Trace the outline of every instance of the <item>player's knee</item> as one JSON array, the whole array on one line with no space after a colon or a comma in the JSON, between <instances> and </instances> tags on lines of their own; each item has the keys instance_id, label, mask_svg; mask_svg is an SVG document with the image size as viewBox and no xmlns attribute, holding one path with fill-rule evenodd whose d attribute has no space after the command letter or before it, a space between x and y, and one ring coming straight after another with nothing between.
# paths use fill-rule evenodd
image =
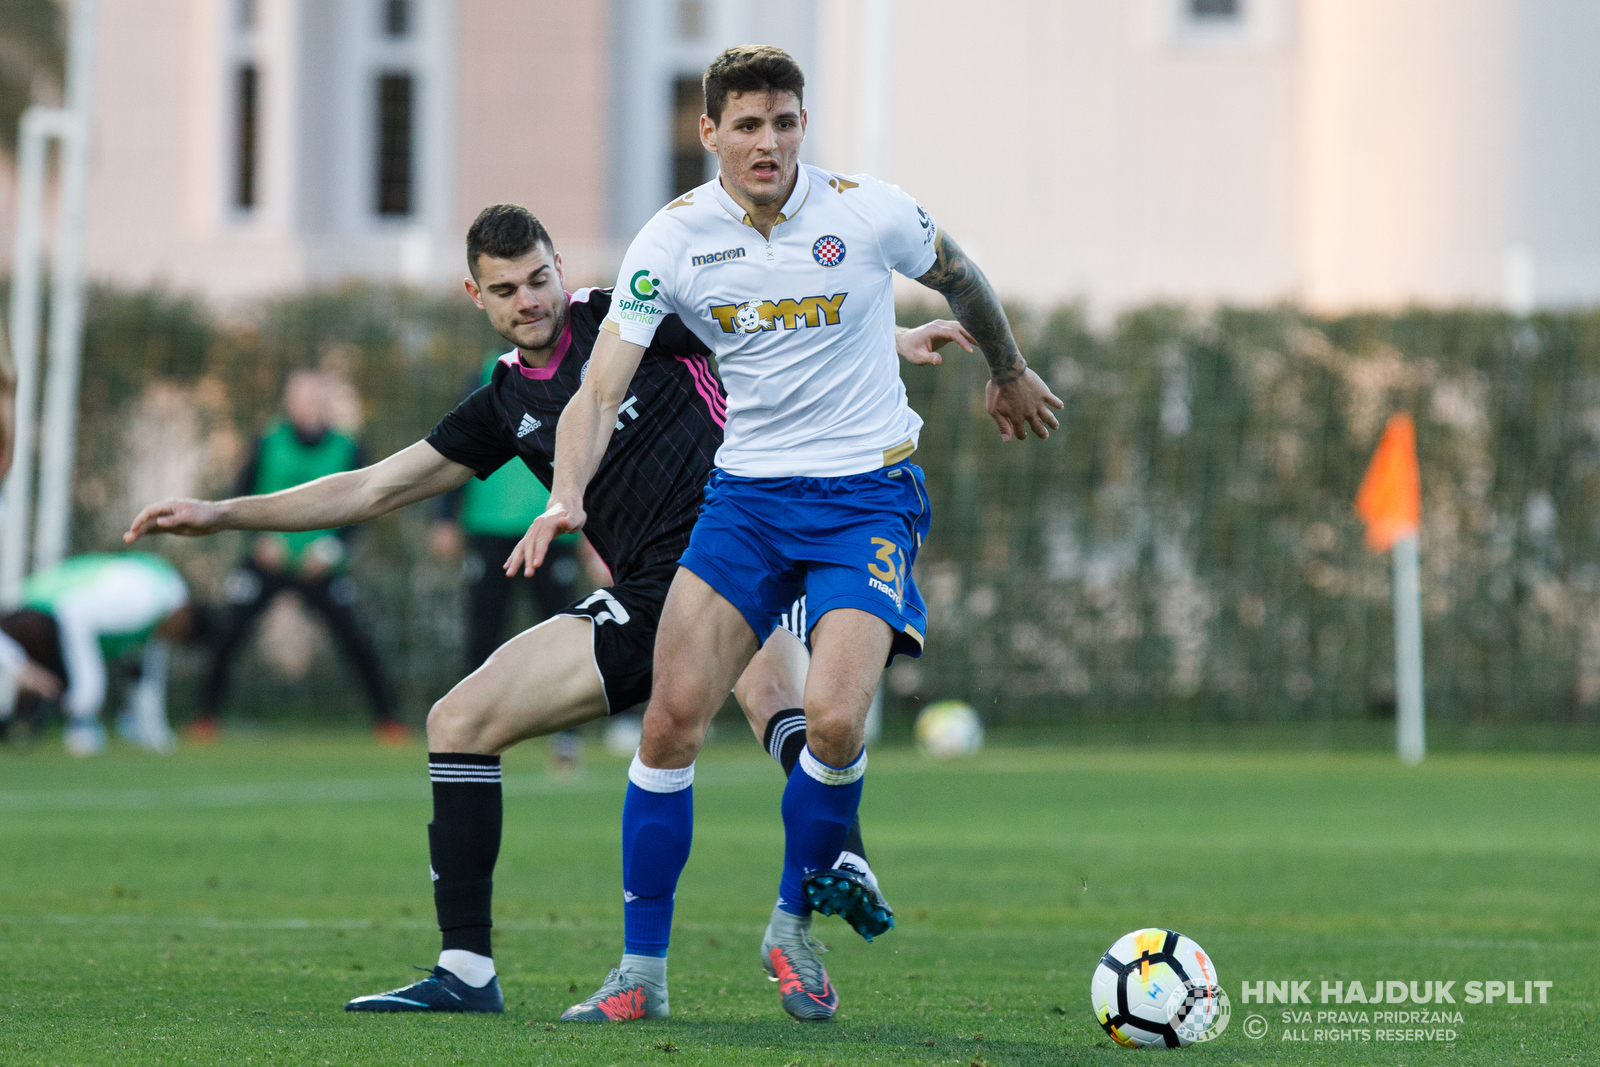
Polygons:
<instances>
[{"instance_id":1,"label":"player's knee","mask_svg":"<svg viewBox=\"0 0 1600 1067\"><path fill-rule=\"evenodd\" d=\"M644 716L640 752L646 763L652 766L675 766L677 760L695 758L703 744L707 720L691 702L666 699L659 693L653 696Z\"/></svg>"},{"instance_id":2,"label":"player's knee","mask_svg":"<svg viewBox=\"0 0 1600 1067\"><path fill-rule=\"evenodd\" d=\"M427 721L427 731L430 750L437 752L452 752L482 754L493 754L487 746L489 719L481 710L472 706L452 693L438 700L430 710Z\"/></svg>"},{"instance_id":3,"label":"player's knee","mask_svg":"<svg viewBox=\"0 0 1600 1067\"><path fill-rule=\"evenodd\" d=\"M698 708L692 707L688 701L652 700L647 709L644 721L646 732L689 738L697 736L702 724Z\"/></svg>"},{"instance_id":4,"label":"player's knee","mask_svg":"<svg viewBox=\"0 0 1600 1067\"><path fill-rule=\"evenodd\" d=\"M816 707L806 707L807 744L814 756L825 763L835 766L842 766L852 762L861 747L862 729L852 708L823 704Z\"/></svg>"}]
</instances>

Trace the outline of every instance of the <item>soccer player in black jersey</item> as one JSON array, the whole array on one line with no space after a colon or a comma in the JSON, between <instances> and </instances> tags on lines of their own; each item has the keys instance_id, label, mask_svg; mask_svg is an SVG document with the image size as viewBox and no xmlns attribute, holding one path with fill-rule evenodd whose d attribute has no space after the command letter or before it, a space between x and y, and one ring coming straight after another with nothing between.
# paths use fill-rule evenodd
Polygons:
<instances>
[{"instance_id":1,"label":"soccer player in black jersey","mask_svg":"<svg viewBox=\"0 0 1600 1067\"><path fill-rule=\"evenodd\" d=\"M722 434L725 398L701 341L673 316L643 359L618 414L614 437L585 496L588 538L612 572L613 582L508 642L432 707L427 722L435 814L429 828L431 871L442 941L441 958L429 977L408 987L351 1001L347 1009L377 1011L500 1011L503 1004L490 942L492 876L501 838L500 754L517 743L631 707L649 697L656 624L680 555L687 543ZM468 232L469 293L500 335L514 346L486 384L444 417L426 438L376 464L266 495L220 501L172 500L149 506L134 519L125 541L156 533L201 536L224 530L315 530L352 525L455 488L518 457L548 486L557 418L583 379L588 356L612 297L607 288L565 292L561 260L543 226L521 206L497 205L483 211ZM802 702L807 656L800 639L780 627L733 689L754 730L789 772L805 743ZM937 363L936 348L951 339L967 346L971 339L956 323L936 322L899 336L896 347L910 363ZM870 876L856 829L840 859Z\"/></svg>"}]
</instances>

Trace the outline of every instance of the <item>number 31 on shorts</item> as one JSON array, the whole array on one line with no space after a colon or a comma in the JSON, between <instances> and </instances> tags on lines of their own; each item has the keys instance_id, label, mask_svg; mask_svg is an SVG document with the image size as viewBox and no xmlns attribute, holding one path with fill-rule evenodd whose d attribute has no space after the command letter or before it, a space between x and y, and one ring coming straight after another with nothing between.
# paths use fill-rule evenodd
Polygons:
<instances>
[{"instance_id":1,"label":"number 31 on shorts","mask_svg":"<svg viewBox=\"0 0 1600 1067\"><path fill-rule=\"evenodd\" d=\"M882 562L868 562L867 569L872 576L885 583L892 585L897 602L903 595L903 586L905 575L904 553L900 546L888 539L874 536L871 541L876 550L876 560Z\"/></svg>"}]
</instances>

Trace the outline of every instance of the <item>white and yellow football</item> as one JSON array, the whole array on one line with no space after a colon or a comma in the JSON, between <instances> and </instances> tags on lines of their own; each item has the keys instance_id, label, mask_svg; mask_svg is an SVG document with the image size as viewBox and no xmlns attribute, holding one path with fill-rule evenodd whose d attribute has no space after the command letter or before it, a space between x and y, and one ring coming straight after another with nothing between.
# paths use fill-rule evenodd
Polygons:
<instances>
[{"instance_id":1,"label":"white and yellow football","mask_svg":"<svg viewBox=\"0 0 1600 1067\"><path fill-rule=\"evenodd\" d=\"M930 704L919 713L915 723L915 732L919 746L926 755L943 758L971 755L981 749L984 734L982 724L976 712L968 705L960 701L948 700Z\"/></svg>"},{"instance_id":2,"label":"white and yellow football","mask_svg":"<svg viewBox=\"0 0 1600 1067\"><path fill-rule=\"evenodd\" d=\"M1120 1045L1137 1048L1179 1048L1217 1035L1226 1024L1227 1007L1213 960L1191 939L1172 930L1153 928L1134 931L1116 941L1097 962L1091 984L1091 999L1095 1016L1110 1037Z\"/></svg>"}]
</instances>

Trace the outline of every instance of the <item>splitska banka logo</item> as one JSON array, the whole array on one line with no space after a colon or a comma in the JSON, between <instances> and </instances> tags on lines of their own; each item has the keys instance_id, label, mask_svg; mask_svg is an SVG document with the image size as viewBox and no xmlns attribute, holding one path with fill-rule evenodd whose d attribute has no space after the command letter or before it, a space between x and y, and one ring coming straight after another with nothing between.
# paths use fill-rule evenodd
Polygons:
<instances>
[{"instance_id":1,"label":"splitska banka logo","mask_svg":"<svg viewBox=\"0 0 1600 1067\"><path fill-rule=\"evenodd\" d=\"M660 279L652 278L650 270L646 269L635 272L630 283L630 291L635 298L642 301L648 301L653 300Z\"/></svg>"},{"instance_id":2,"label":"splitska banka logo","mask_svg":"<svg viewBox=\"0 0 1600 1067\"><path fill-rule=\"evenodd\" d=\"M776 330L780 324L785 329L796 329L803 325L810 327L839 324L841 308L848 294L840 293L830 296L811 296L799 299L751 300L736 304L711 305L709 312L725 333L753 333Z\"/></svg>"},{"instance_id":3,"label":"splitska banka logo","mask_svg":"<svg viewBox=\"0 0 1600 1067\"><path fill-rule=\"evenodd\" d=\"M629 286L629 293L632 299L624 298L617 301L615 306L621 321L653 325L663 312L654 302L660 282L647 268L633 274Z\"/></svg>"}]
</instances>

